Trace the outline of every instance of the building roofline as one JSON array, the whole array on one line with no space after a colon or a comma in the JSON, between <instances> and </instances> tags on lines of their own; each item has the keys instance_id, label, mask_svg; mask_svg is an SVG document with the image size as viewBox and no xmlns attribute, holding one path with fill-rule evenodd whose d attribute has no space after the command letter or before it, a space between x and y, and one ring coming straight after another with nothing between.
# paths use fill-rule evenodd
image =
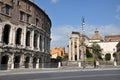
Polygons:
<instances>
[{"instance_id":1,"label":"building roofline","mask_svg":"<svg viewBox=\"0 0 120 80\"><path fill-rule=\"evenodd\" d=\"M49 19L50 23L50 26L51 28L52 24L51 20L47 14L46 14L44 10L39 7L38 5L33 2L29 0L22 0L27 2L28 2L28 3L33 5L35 7L41 11L42 11L43 14Z\"/></svg>"}]
</instances>

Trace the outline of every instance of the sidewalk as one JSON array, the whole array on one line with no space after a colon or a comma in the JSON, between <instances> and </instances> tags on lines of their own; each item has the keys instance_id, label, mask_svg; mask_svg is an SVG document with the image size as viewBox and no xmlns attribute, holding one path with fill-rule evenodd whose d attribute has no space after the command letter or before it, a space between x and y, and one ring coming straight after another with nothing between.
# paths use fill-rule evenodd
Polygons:
<instances>
[{"instance_id":1,"label":"sidewalk","mask_svg":"<svg viewBox=\"0 0 120 80\"><path fill-rule=\"evenodd\" d=\"M120 70L120 66L115 66L117 67L106 67L92 68L86 68L72 67L68 67L54 68L47 68L33 69L21 69L7 70L0 70L0 76L6 75L10 75L23 74L29 74L42 73L47 73L60 72L67 72L80 71L96 71L109 70Z\"/></svg>"}]
</instances>

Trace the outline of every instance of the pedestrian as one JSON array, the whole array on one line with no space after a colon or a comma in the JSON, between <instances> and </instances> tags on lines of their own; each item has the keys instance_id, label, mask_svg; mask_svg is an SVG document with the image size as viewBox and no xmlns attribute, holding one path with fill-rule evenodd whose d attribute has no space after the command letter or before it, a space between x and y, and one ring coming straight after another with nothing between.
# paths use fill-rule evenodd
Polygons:
<instances>
[{"instance_id":1,"label":"pedestrian","mask_svg":"<svg viewBox=\"0 0 120 80\"><path fill-rule=\"evenodd\" d=\"M94 68L96 68L96 61L94 59Z\"/></svg>"}]
</instances>

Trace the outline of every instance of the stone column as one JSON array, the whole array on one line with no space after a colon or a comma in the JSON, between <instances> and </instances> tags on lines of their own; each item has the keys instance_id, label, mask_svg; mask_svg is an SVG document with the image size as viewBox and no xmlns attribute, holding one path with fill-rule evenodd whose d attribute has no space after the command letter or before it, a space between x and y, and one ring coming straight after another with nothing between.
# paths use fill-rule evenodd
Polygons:
<instances>
[{"instance_id":1,"label":"stone column","mask_svg":"<svg viewBox=\"0 0 120 80\"><path fill-rule=\"evenodd\" d=\"M72 58L73 56L72 60L75 61L75 42L73 37L72 42Z\"/></svg>"},{"instance_id":2,"label":"stone column","mask_svg":"<svg viewBox=\"0 0 120 80\"><path fill-rule=\"evenodd\" d=\"M1 68L1 57L2 59L1 54L1 48L0 51L0 70Z\"/></svg>"},{"instance_id":3,"label":"stone column","mask_svg":"<svg viewBox=\"0 0 120 80\"><path fill-rule=\"evenodd\" d=\"M14 47L15 45L15 37L16 33L15 35L16 29L17 28L13 28L12 33L12 43Z\"/></svg>"},{"instance_id":4,"label":"stone column","mask_svg":"<svg viewBox=\"0 0 120 80\"><path fill-rule=\"evenodd\" d=\"M13 35L13 30L11 26L9 36L9 45L12 45L13 41L12 42L13 37L12 39Z\"/></svg>"},{"instance_id":5,"label":"stone column","mask_svg":"<svg viewBox=\"0 0 120 80\"><path fill-rule=\"evenodd\" d=\"M29 39L31 39L30 42L31 40L30 46L32 49L33 51L34 47L34 29L31 34L31 38Z\"/></svg>"},{"instance_id":6,"label":"stone column","mask_svg":"<svg viewBox=\"0 0 120 80\"><path fill-rule=\"evenodd\" d=\"M24 54L22 54L20 58L20 68L25 68L24 61L25 61Z\"/></svg>"},{"instance_id":7,"label":"stone column","mask_svg":"<svg viewBox=\"0 0 120 80\"><path fill-rule=\"evenodd\" d=\"M39 59L38 57L36 65L36 69L39 69Z\"/></svg>"},{"instance_id":8,"label":"stone column","mask_svg":"<svg viewBox=\"0 0 120 80\"><path fill-rule=\"evenodd\" d=\"M22 40L21 38L22 42L21 40L22 43L21 43L25 49L26 45L25 43L26 41L26 26L23 27L25 27L22 31L22 37L21 35Z\"/></svg>"},{"instance_id":9,"label":"stone column","mask_svg":"<svg viewBox=\"0 0 120 80\"><path fill-rule=\"evenodd\" d=\"M71 61L71 50L72 52L71 47L71 39L69 39L69 61Z\"/></svg>"},{"instance_id":10,"label":"stone column","mask_svg":"<svg viewBox=\"0 0 120 80\"><path fill-rule=\"evenodd\" d=\"M2 42L2 38L3 32L2 34L3 30L2 26L0 26L0 43Z\"/></svg>"},{"instance_id":11,"label":"stone column","mask_svg":"<svg viewBox=\"0 0 120 80\"><path fill-rule=\"evenodd\" d=\"M11 69L14 69L14 53L12 53L11 58Z\"/></svg>"},{"instance_id":12,"label":"stone column","mask_svg":"<svg viewBox=\"0 0 120 80\"><path fill-rule=\"evenodd\" d=\"M44 68L44 55L42 55L42 68Z\"/></svg>"},{"instance_id":13,"label":"stone column","mask_svg":"<svg viewBox=\"0 0 120 80\"><path fill-rule=\"evenodd\" d=\"M77 40L77 61L79 61L80 59L79 55L80 57L79 51L80 47L79 49L79 37Z\"/></svg>"},{"instance_id":14,"label":"stone column","mask_svg":"<svg viewBox=\"0 0 120 80\"><path fill-rule=\"evenodd\" d=\"M30 57L29 66L29 68L33 68L33 57Z\"/></svg>"},{"instance_id":15,"label":"stone column","mask_svg":"<svg viewBox=\"0 0 120 80\"><path fill-rule=\"evenodd\" d=\"M44 42L45 44L44 40L44 36L42 36L42 51L43 53L45 49L44 46Z\"/></svg>"}]
</instances>

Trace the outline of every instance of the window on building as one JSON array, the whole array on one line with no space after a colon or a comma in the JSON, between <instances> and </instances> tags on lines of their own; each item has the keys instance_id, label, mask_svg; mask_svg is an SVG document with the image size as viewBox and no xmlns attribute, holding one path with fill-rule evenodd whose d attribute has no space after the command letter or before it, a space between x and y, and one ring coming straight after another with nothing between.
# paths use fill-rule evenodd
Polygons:
<instances>
[{"instance_id":1,"label":"window on building","mask_svg":"<svg viewBox=\"0 0 120 80\"><path fill-rule=\"evenodd\" d=\"M30 31L27 31L26 36L26 46L30 46Z\"/></svg>"},{"instance_id":2,"label":"window on building","mask_svg":"<svg viewBox=\"0 0 120 80\"><path fill-rule=\"evenodd\" d=\"M18 1L17 4L19 7L21 5L20 1Z\"/></svg>"},{"instance_id":3,"label":"window on building","mask_svg":"<svg viewBox=\"0 0 120 80\"><path fill-rule=\"evenodd\" d=\"M10 8L7 4L6 6L5 10L5 14L10 15Z\"/></svg>"},{"instance_id":4,"label":"window on building","mask_svg":"<svg viewBox=\"0 0 120 80\"><path fill-rule=\"evenodd\" d=\"M38 24L39 20L37 18L36 20L36 26L38 26Z\"/></svg>"},{"instance_id":5,"label":"window on building","mask_svg":"<svg viewBox=\"0 0 120 80\"><path fill-rule=\"evenodd\" d=\"M38 38L38 36L36 32L34 35L34 48L37 48L38 42L37 44Z\"/></svg>"},{"instance_id":6,"label":"window on building","mask_svg":"<svg viewBox=\"0 0 120 80\"><path fill-rule=\"evenodd\" d=\"M4 26L3 35L3 43L8 44L9 42L9 37L10 39L9 35L10 37L10 32L11 26L10 25L6 25Z\"/></svg>"},{"instance_id":7,"label":"window on building","mask_svg":"<svg viewBox=\"0 0 120 80\"><path fill-rule=\"evenodd\" d=\"M16 44L19 45L21 44L21 42L22 30L21 28L18 28L16 32Z\"/></svg>"},{"instance_id":8,"label":"window on building","mask_svg":"<svg viewBox=\"0 0 120 80\"><path fill-rule=\"evenodd\" d=\"M42 36L40 34L40 42L39 47L40 45L40 49L42 52Z\"/></svg>"},{"instance_id":9,"label":"window on building","mask_svg":"<svg viewBox=\"0 0 120 80\"><path fill-rule=\"evenodd\" d=\"M20 21L24 21L25 13L21 11L20 12Z\"/></svg>"},{"instance_id":10,"label":"window on building","mask_svg":"<svg viewBox=\"0 0 120 80\"><path fill-rule=\"evenodd\" d=\"M30 16L31 15L27 14L26 22L29 23L30 21Z\"/></svg>"},{"instance_id":11,"label":"window on building","mask_svg":"<svg viewBox=\"0 0 120 80\"><path fill-rule=\"evenodd\" d=\"M31 7L32 6L28 5L28 10L31 11Z\"/></svg>"}]
</instances>

